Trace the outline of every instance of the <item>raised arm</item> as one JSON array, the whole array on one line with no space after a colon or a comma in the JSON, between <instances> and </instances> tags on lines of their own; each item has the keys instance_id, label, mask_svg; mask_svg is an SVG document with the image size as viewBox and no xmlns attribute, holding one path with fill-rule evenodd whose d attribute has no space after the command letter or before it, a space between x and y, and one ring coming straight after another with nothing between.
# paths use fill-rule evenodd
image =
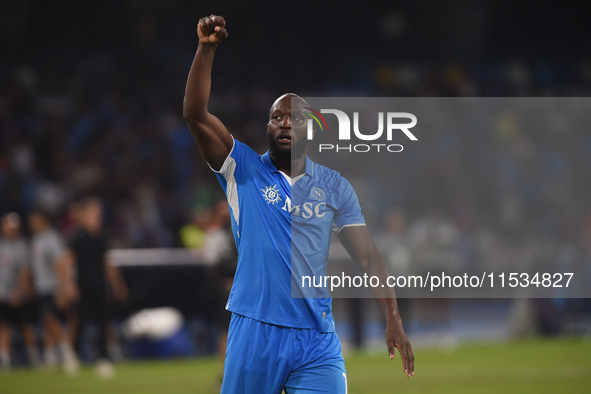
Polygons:
<instances>
[{"instance_id":1,"label":"raised arm","mask_svg":"<svg viewBox=\"0 0 591 394\"><path fill-rule=\"evenodd\" d=\"M225 26L225 21L222 16L211 15L211 16L200 19L197 30L199 38L198 48L187 81L183 106L183 115L194 139L197 143L202 155L212 168L219 170L232 148L233 140L227 129L219 119L208 112L208 104L211 86L211 72L214 55L218 44L228 36Z\"/></svg>"},{"instance_id":2,"label":"raised arm","mask_svg":"<svg viewBox=\"0 0 591 394\"><path fill-rule=\"evenodd\" d=\"M402 322L398 309L394 289L387 287L370 288L381 308L386 319L387 325L385 338L391 360L395 355L395 348L397 348L401 356L403 365L403 370L408 377L414 375L414 355L410 344L403 329ZM388 276L388 272L383 259L372 240L368 230L366 226L353 226L343 228L338 236L343 245L352 258L368 276L376 276L380 279L380 283L385 283Z\"/></svg>"}]
</instances>

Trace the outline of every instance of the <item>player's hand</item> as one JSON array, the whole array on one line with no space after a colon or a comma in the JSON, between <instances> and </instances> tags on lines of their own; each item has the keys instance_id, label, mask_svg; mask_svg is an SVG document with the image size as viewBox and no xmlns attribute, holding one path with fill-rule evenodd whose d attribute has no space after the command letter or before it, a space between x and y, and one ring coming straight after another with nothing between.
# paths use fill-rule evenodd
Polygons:
<instances>
[{"instance_id":1,"label":"player's hand","mask_svg":"<svg viewBox=\"0 0 591 394\"><path fill-rule=\"evenodd\" d=\"M385 334L385 337L388 348L390 359L395 358L395 349L397 348L402 358L403 370L407 377L410 377L414 375L414 355L410 344L403 329L400 321L391 321L393 322L388 322Z\"/></svg>"},{"instance_id":2,"label":"player's hand","mask_svg":"<svg viewBox=\"0 0 591 394\"><path fill-rule=\"evenodd\" d=\"M212 14L209 17L201 18L198 24L197 30L200 43L211 46L217 45L229 36L225 28L226 22L222 16L217 16Z\"/></svg>"},{"instance_id":3,"label":"player's hand","mask_svg":"<svg viewBox=\"0 0 591 394\"><path fill-rule=\"evenodd\" d=\"M54 301L56 305L59 309L65 309L70 303L66 294L64 291L58 291L54 296Z\"/></svg>"},{"instance_id":4,"label":"player's hand","mask_svg":"<svg viewBox=\"0 0 591 394\"><path fill-rule=\"evenodd\" d=\"M127 302L129 298L129 292L127 288L124 284L120 284L118 285L113 287L113 294L116 300L123 303Z\"/></svg>"},{"instance_id":5,"label":"player's hand","mask_svg":"<svg viewBox=\"0 0 591 394\"><path fill-rule=\"evenodd\" d=\"M75 283L68 283L64 288L62 294L66 304L69 304L79 299L80 295L80 293L78 287Z\"/></svg>"}]
</instances>

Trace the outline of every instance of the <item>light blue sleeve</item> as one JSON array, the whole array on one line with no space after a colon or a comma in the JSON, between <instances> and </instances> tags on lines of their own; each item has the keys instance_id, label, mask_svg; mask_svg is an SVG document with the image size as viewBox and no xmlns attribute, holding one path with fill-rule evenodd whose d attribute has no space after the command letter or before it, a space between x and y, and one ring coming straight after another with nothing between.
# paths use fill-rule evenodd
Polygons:
<instances>
[{"instance_id":1,"label":"light blue sleeve","mask_svg":"<svg viewBox=\"0 0 591 394\"><path fill-rule=\"evenodd\" d=\"M217 171L210 167L215 172L223 186L224 180L226 183L233 181L240 183L243 175L247 170L252 160L260 159L256 152L245 144L238 141L233 138L233 146L228 156L225 160L221 168Z\"/></svg>"},{"instance_id":2,"label":"light blue sleeve","mask_svg":"<svg viewBox=\"0 0 591 394\"><path fill-rule=\"evenodd\" d=\"M246 182L246 177L250 167L254 160L261 160L256 152L246 145L234 139L233 140L233 146L228 156L224 162L220 170L218 171L212 169L215 173L226 195L232 218L235 226L239 226L240 208L238 190L240 185Z\"/></svg>"},{"instance_id":3,"label":"light blue sleeve","mask_svg":"<svg viewBox=\"0 0 591 394\"><path fill-rule=\"evenodd\" d=\"M365 225L364 217L361 212L361 208L356 194L350 183L345 179L341 177L340 194L340 205L334 219L334 229L336 233L340 232L344 227Z\"/></svg>"}]
</instances>

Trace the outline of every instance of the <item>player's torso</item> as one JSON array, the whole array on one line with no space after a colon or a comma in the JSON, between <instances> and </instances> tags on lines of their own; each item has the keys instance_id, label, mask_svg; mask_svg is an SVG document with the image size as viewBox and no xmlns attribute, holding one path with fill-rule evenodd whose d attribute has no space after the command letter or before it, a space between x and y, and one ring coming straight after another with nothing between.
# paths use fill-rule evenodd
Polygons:
<instances>
[{"instance_id":1,"label":"player's torso","mask_svg":"<svg viewBox=\"0 0 591 394\"><path fill-rule=\"evenodd\" d=\"M48 230L41 233L35 234L31 241L31 269L34 281L34 286L37 292L43 295L49 293L53 292L57 284L57 279L55 269L55 256L53 256L51 251L53 244L59 242L58 235L52 230Z\"/></svg>"},{"instance_id":2,"label":"player's torso","mask_svg":"<svg viewBox=\"0 0 591 394\"><path fill-rule=\"evenodd\" d=\"M258 235L251 240L261 248L281 246L288 249L294 240L306 251L313 255L323 252L327 254L330 241L333 221L338 205L338 191L332 190L331 185L322 184L322 179L305 174L291 186L289 180L279 171L269 172L263 165L251 167L250 171L244 178L243 184L239 185L240 221L238 232L238 243L242 242L250 232Z\"/></svg>"},{"instance_id":3,"label":"player's torso","mask_svg":"<svg viewBox=\"0 0 591 394\"><path fill-rule=\"evenodd\" d=\"M13 242L6 241L2 241L0 244L0 270L10 270L14 268L17 262L18 256L18 246Z\"/></svg>"},{"instance_id":4,"label":"player's torso","mask_svg":"<svg viewBox=\"0 0 591 394\"><path fill-rule=\"evenodd\" d=\"M107 238L103 233L96 236L92 236L84 231L80 231L72 243L72 249L76 255L78 274L78 282L80 286L80 290L84 292L94 289L101 290L105 287L105 268L104 261L107 250Z\"/></svg>"},{"instance_id":5,"label":"player's torso","mask_svg":"<svg viewBox=\"0 0 591 394\"><path fill-rule=\"evenodd\" d=\"M15 284L18 273L18 260L23 257L19 255L19 246L16 242L2 241L0 244L0 301L7 298Z\"/></svg>"},{"instance_id":6,"label":"player's torso","mask_svg":"<svg viewBox=\"0 0 591 394\"><path fill-rule=\"evenodd\" d=\"M80 232L76 237L72 243L75 249L76 256L80 264L93 266L98 265L102 266L104 257L107 251L107 238L102 234L96 236L92 236L85 232Z\"/></svg>"},{"instance_id":7,"label":"player's torso","mask_svg":"<svg viewBox=\"0 0 591 394\"><path fill-rule=\"evenodd\" d=\"M240 211L238 224L234 229L239 255L239 261L229 306L230 310L275 324L305 328L316 328L324 332L333 330L330 300L292 298L292 270L301 273L300 266L313 267L314 272L325 272L332 228L338 198L326 185L322 185L322 180L306 174L291 186L286 176L264 164L260 157L251 164L238 183L238 196Z\"/></svg>"},{"instance_id":8,"label":"player's torso","mask_svg":"<svg viewBox=\"0 0 591 394\"><path fill-rule=\"evenodd\" d=\"M292 187L291 212L291 228L292 258L301 255L311 264L315 265L317 269L325 270L332 233L333 221L339 206L338 190L319 176L302 176ZM299 254L294 253L296 248Z\"/></svg>"}]
</instances>

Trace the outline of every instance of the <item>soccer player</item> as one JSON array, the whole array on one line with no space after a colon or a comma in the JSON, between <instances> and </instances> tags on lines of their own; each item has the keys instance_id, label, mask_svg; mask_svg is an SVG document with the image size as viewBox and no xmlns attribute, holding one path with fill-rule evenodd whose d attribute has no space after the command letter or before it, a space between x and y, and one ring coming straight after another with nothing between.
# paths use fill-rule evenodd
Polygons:
<instances>
[{"instance_id":1,"label":"soccer player","mask_svg":"<svg viewBox=\"0 0 591 394\"><path fill-rule=\"evenodd\" d=\"M226 194L231 213L232 229L239 255L236 275L226 308L233 312L228 339L222 393L298 393L346 393L346 373L339 340L335 333L330 298L292 298L291 223L303 217L289 204L296 188L303 198L312 198L310 192L315 185L321 189L316 197L325 199L315 215L308 216L307 227L316 239L308 245L326 260L333 224L337 229L339 238L353 259L369 274L388 275L384 262L374 245L364 223L356 196L349 183L336 172L312 162L307 156L306 119L301 109L307 104L292 93L279 97L271 106L266 138L270 150L261 157L247 146L234 139L220 120L208 112L212 64L217 45L228 36L224 17L213 15L199 20L198 29L199 45L188 77L184 100L184 116L205 160L215 172ZM390 358L394 357L396 347L401 355L405 374L409 377L414 374L414 358L410 344L404 332L393 292L390 297L376 298L388 322L385 336Z\"/></svg>"},{"instance_id":2,"label":"soccer player","mask_svg":"<svg viewBox=\"0 0 591 394\"><path fill-rule=\"evenodd\" d=\"M20 217L16 212L4 214L0 220L2 236L0 240L0 368L9 369L11 365L10 351L11 339L10 324L17 324L22 327L31 364L35 366L39 364L39 357L34 333L29 323L27 313L30 308L26 299L29 292L29 255L27 243L21 235Z\"/></svg>"},{"instance_id":3,"label":"soccer player","mask_svg":"<svg viewBox=\"0 0 591 394\"><path fill-rule=\"evenodd\" d=\"M128 292L119 269L110 263L107 257L108 241L103 231L102 224L102 204L97 198L89 197L84 199L78 204L79 228L69 246L67 257L68 265L76 267L78 282L77 292L79 296L77 330L75 338L76 347L79 351L83 330L89 321L94 320L98 326L98 332L99 356L96 362L96 372L99 377L107 379L113 377L115 372L107 351L107 329L109 322L107 299L107 284L110 284L116 299L122 301L127 299Z\"/></svg>"},{"instance_id":4,"label":"soccer player","mask_svg":"<svg viewBox=\"0 0 591 394\"><path fill-rule=\"evenodd\" d=\"M33 211L29 217L30 227L33 233L31 241L31 268L35 293L36 293L38 313L45 329L45 350L44 354L46 366L52 367L57 364L56 343L60 346L64 371L70 375L77 374L79 363L72 346L70 335L65 326L65 311L74 299L76 295L72 275L72 267L67 264L65 246L62 238L58 231L53 227L47 215L41 211Z\"/></svg>"}]
</instances>

